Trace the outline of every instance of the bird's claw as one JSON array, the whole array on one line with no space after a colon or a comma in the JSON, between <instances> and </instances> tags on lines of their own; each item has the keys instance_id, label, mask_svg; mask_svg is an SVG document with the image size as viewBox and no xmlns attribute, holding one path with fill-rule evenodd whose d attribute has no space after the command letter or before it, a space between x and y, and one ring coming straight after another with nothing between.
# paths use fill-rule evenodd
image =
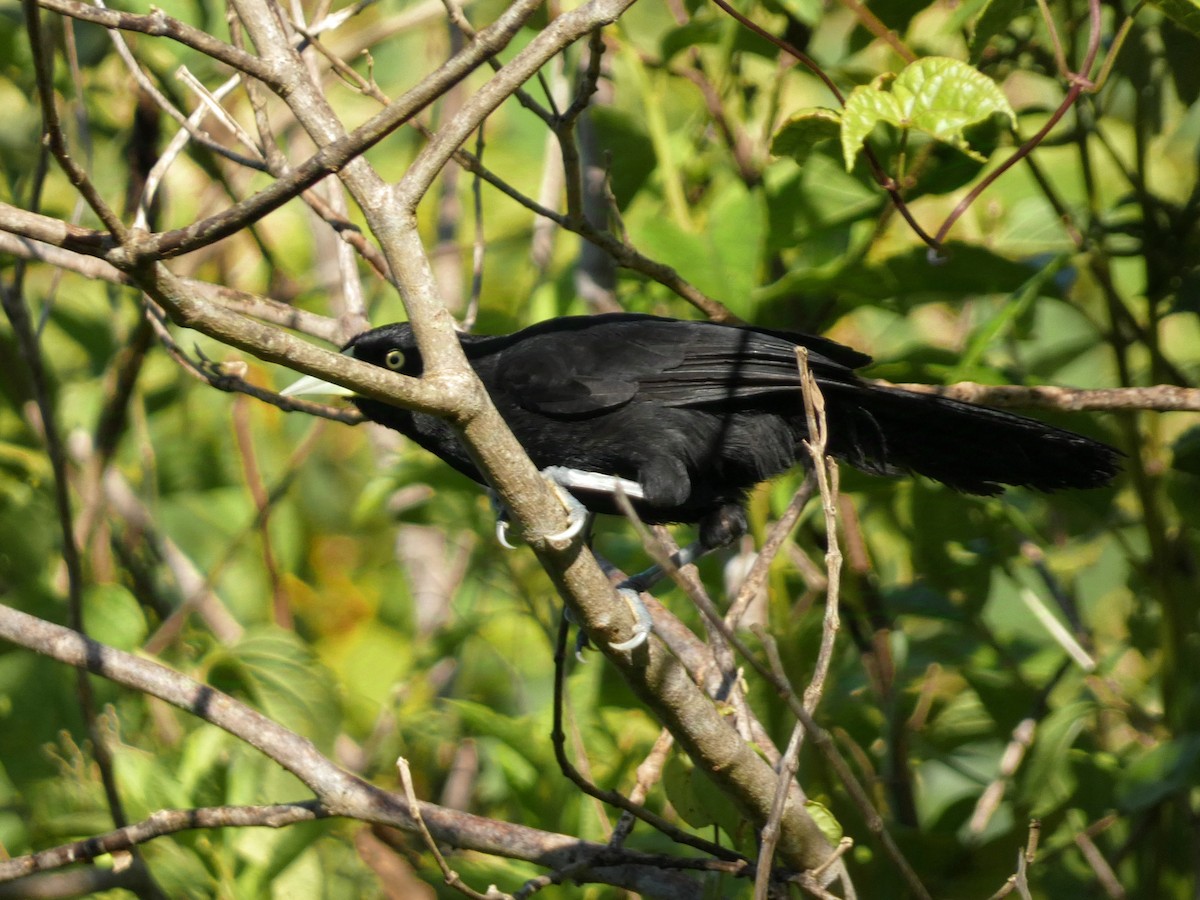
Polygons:
<instances>
[{"instance_id":1,"label":"bird's claw","mask_svg":"<svg viewBox=\"0 0 1200 900\"><path fill-rule=\"evenodd\" d=\"M508 510L496 492L489 488L487 494L495 516L495 534L498 542L504 549L513 550L517 549L515 545L509 541L507 536L510 525Z\"/></svg>"},{"instance_id":2,"label":"bird's claw","mask_svg":"<svg viewBox=\"0 0 1200 900\"><path fill-rule=\"evenodd\" d=\"M633 650L646 642L653 629L653 623L648 610L640 597L639 593L635 588L619 585L616 589L618 593L626 603L636 620L632 637L622 642L614 642L609 645L613 650L622 651Z\"/></svg>"},{"instance_id":3,"label":"bird's claw","mask_svg":"<svg viewBox=\"0 0 1200 900\"><path fill-rule=\"evenodd\" d=\"M568 484L564 480L561 473L568 470L563 467L553 466L543 469L541 473L555 491L566 510L568 519L568 526L560 532L545 536L545 540L553 542L571 540L583 531L590 521L590 514L584 505L570 492Z\"/></svg>"},{"instance_id":4,"label":"bird's claw","mask_svg":"<svg viewBox=\"0 0 1200 900\"><path fill-rule=\"evenodd\" d=\"M498 517L496 521L495 528L496 539L501 546L508 550L514 550L518 548L508 540L507 535L510 524L506 517Z\"/></svg>"}]
</instances>

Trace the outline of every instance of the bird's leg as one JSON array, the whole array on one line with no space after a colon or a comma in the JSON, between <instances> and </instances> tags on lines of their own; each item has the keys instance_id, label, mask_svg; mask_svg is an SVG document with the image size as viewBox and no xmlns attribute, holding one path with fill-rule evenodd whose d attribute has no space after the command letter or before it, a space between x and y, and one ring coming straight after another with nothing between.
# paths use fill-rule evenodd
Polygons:
<instances>
[{"instance_id":1,"label":"bird's leg","mask_svg":"<svg viewBox=\"0 0 1200 900\"><path fill-rule=\"evenodd\" d=\"M637 592L648 591L668 573L669 569L656 564L622 581L617 589L627 589ZM701 542L697 541L671 554L670 559L670 569L678 569L696 562L703 557L717 548L713 547L705 547Z\"/></svg>"},{"instance_id":2,"label":"bird's leg","mask_svg":"<svg viewBox=\"0 0 1200 900\"><path fill-rule=\"evenodd\" d=\"M568 526L560 532L545 536L547 540L555 541L568 540L579 534L590 522L590 512L571 492L571 488L615 492L617 483L630 496L641 497L641 487L635 482L610 476L557 466L550 466L540 472L552 486L566 509L568 517ZM510 523L508 509L495 491L489 488L487 492L496 518L496 539L505 549L516 549L507 536Z\"/></svg>"},{"instance_id":3,"label":"bird's leg","mask_svg":"<svg viewBox=\"0 0 1200 900\"><path fill-rule=\"evenodd\" d=\"M542 475L556 485L568 491L573 489L588 490L601 493L616 494L619 488L628 498L642 500L645 496L645 491L640 483L632 480L606 474L576 469L564 466L550 466L541 470Z\"/></svg>"}]
</instances>

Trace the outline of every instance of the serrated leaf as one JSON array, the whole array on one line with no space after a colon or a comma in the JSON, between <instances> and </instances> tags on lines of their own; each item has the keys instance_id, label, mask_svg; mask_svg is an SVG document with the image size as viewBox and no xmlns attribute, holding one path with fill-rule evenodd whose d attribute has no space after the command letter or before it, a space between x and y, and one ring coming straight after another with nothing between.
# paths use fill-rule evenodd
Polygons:
<instances>
[{"instance_id":1,"label":"serrated leaf","mask_svg":"<svg viewBox=\"0 0 1200 900\"><path fill-rule=\"evenodd\" d=\"M328 747L341 726L341 705L333 676L317 661L308 647L293 633L274 628L258 628L247 632L236 644L218 651L212 662L208 678L219 689L249 697L255 707L274 720L311 738L321 747Z\"/></svg>"},{"instance_id":2,"label":"serrated leaf","mask_svg":"<svg viewBox=\"0 0 1200 900\"><path fill-rule=\"evenodd\" d=\"M880 121L902 129L916 129L977 158L966 142L962 132L966 127L983 121L995 113L1002 114L1015 124L1015 114L1003 93L994 81L962 61L941 57L928 57L911 63L892 81L890 91L884 89L885 79L876 79L869 85L856 87L848 99L843 113L842 144L844 161L848 171L853 168L854 160L867 137Z\"/></svg>"},{"instance_id":3,"label":"serrated leaf","mask_svg":"<svg viewBox=\"0 0 1200 900\"><path fill-rule=\"evenodd\" d=\"M847 99L842 115L841 141L845 166L848 172L853 169L854 161L866 138L880 121L903 127L900 109L895 97L882 89L884 77L873 80L871 84L857 86Z\"/></svg>"},{"instance_id":4,"label":"serrated leaf","mask_svg":"<svg viewBox=\"0 0 1200 900\"><path fill-rule=\"evenodd\" d=\"M772 138L771 153L780 157L789 156L799 164L803 164L816 145L824 141L838 138L841 128L841 116L837 111L824 108L813 108L799 112L787 120Z\"/></svg>"},{"instance_id":5,"label":"serrated leaf","mask_svg":"<svg viewBox=\"0 0 1200 900\"><path fill-rule=\"evenodd\" d=\"M1195 36L1200 36L1200 2L1196 0L1157 0L1152 4L1156 6L1177 24Z\"/></svg>"}]
</instances>

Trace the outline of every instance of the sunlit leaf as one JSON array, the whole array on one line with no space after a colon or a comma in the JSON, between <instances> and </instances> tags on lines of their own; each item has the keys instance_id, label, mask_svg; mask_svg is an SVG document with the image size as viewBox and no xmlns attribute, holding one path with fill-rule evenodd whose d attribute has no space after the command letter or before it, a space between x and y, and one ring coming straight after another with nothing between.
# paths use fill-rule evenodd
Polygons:
<instances>
[{"instance_id":1,"label":"sunlit leaf","mask_svg":"<svg viewBox=\"0 0 1200 900\"><path fill-rule=\"evenodd\" d=\"M803 164L816 145L825 141L835 139L840 135L841 115L834 110L822 108L814 108L796 113L783 124L773 137L771 145L771 151L773 155L790 157L799 164Z\"/></svg>"},{"instance_id":2,"label":"sunlit leaf","mask_svg":"<svg viewBox=\"0 0 1200 900\"><path fill-rule=\"evenodd\" d=\"M878 123L887 123L901 129L916 129L969 153L973 153L963 137L964 128L999 113L1015 124L1015 114L1003 93L995 82L972 67L960 61L942 57L927 57L912 63L890 82L883 76L855 89L848 99L843 113L842 146L845 165L849 171L865 139Z\"/></svg>"}]
</instances>

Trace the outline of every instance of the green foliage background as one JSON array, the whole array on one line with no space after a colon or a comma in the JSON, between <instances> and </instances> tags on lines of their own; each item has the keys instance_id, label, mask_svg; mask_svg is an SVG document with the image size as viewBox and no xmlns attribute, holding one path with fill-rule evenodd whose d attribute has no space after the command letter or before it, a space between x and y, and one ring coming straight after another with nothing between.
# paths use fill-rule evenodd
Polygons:
<instances>
[{"instance_id":1,"label":"green foliage background","mask_svg":"<svg viewBox=\"0 0 1200 900\"><path fill-rule=\"evenodd\" d=\"M861 162L847 173L836 140L805 147L803 161L768 154L773 134L794 113L832 103L817 80L708 4L689 3L681 26L669 5L645 2L606 32L611 100L592 112L600 146L611 154L611 189L630 241L753 323L827 333L876 357L870 375L891 380L1111 387L1195 383L1200 374L1197 29L1191 4L1141 8L1103 89L1082 99L1035 155L1039 174L1017 165L969 209L936 266ZM1015 490L996 500L962 496L933 483L843 473L853 555L843 585L845 628L821 712L935 897L989 897L1013 870L1031 818L1041 819L1041 853L1030 874L1038 896L1105 896L1077 836L1086 831L1130 897L1194 896L1200 771L1199 430L1186 413L1039 414L1123 448L1128 472L1112 489L1045 497ZM396 756L411 760L418 795L436 801L466 765L472 812L602 841L614 819L559 776L550 747L551 645L559 604L530 552L503 553L491 538L491 511L478 489L412 446L207 389L155 349L143 369L114 465L152 516L149 530L106 513L87 540L87 622L94 638L133 651L152 640L163 662L241 697L374 781L394 786ZM0 648L0 847L13 856L112 827L75 698L74 673L21 649ZM276 802L305 796L295 779L219 730L97 679L122 792L133 820L164 807ZM356 843L361 824L328 822L275 831L226 829L158 840L144 848L150 869L170 896L368 896L382 890ZM3 602L59 622L67 615L50 471L30 409L28 376L9 331L0 335L0 592ZM882 2L870 10L917 54L968 59L1005 88L1023 135L1033 134L1063 95L1044 25L1030 2ZM94 434L114 367L140 316L136 295L101 282L35 265L26 284L64 431ZM176 270L327 313L336 275L328 231L295 202L248 231L175 263ZM547 317L588 312L572 286L578 239L560 232L545 266L530 261L533 215L486 188L482 200L487 249L478 331L504 332ZM570 738L596 784L628 789L658 730L603 661L570 670ZM75 145L107 198L120 205L136 95L102 30L75 25L84 93L60 74L65 107L90 123ZM739 7L755 21L805 48L847 90L903 63L846 8L804 0L771 0ZM444 59L450 42L440 13L380 40L406 6L389 0L367 7L327 43L394 94ZM0 200L21 206L38 163L40 122L19 6L0 2ZM890 172L905 165L912 213L932 231L986 166L952 147L879 125L870 138ZM770 574L769 624L797 685L806 684L820 632L820 596L784 552ZM485 164L533 197L556 151L541 123L510 101L487 123ZM903 896L898 880L820 757L805 753L799 780L856 841L850 866L862 897ZM173 170L161 215L165 227L182 225L266 184L265 178L222 174L199 152ZM243 632L223 641L195 613L167 636L163 621L187 599L160 558L167 540L192 562ZM1031 744L986 826L972 830L971 814L1023 719L1037 723ZM138 56L187 104L170 73L183 64L209 85L224 77L213 62L164 40L138 39ZM1032 617L1022 591L1079 616L1071 625L1098 663L1085 675ZM665 287L622 271L616 295L627 310L693 316ZM463 853L452 861L469 883L515 889L535 868ZM199 337L179 334L184 349L247 365L249 381L279 388L292 377ZM757 539L800 483L798 472L760 490L750 507ZM415 132L399 132L367 155L384 173L401 174L420 145ZM608 523L597 540L608 557L634 569L642 554L627 526ZM711 84L723 116L746 142L749 170L740 169L691 73ZM1050 3L1073 60L1088 30L1083 3ZM225 34L223 18L208 4L165 0L167 13ZM340 116L353 125L375 110L372 100L336 83L329 91ZM781 742L792 725L781 702L759 685L753 699ZM403 318L396 296L366 275L374 323ZM52 176L43 211L69 218L77 201L63 177ZM809 510L796 535L797 551L820 561L820 511ZM1000 126L968 134L976 149L1012 152ZM264 523L247 484L249 471L277 496ZM434 886L441 878L414 841L407 860ZM457 249L469 280L472 223L466 213ZM473 22L490 22L502 5L486 0L468 9ZM637 830L632 846L668 851L666 840ZM547 896L607 896L596 887L548 889ZM736 896L746 885L714 881L711 896ZM278 623L271 597L283 597L295 623ZM675 612L699 624L680 596L665 595ZM1126 9L1104 8L1108 36ZM702 569L716 590L723 560ZM412 545L419 563L398 561L398 547ZM470 211L470 178L455 188Z\"/></svg>"}]
</instances>

